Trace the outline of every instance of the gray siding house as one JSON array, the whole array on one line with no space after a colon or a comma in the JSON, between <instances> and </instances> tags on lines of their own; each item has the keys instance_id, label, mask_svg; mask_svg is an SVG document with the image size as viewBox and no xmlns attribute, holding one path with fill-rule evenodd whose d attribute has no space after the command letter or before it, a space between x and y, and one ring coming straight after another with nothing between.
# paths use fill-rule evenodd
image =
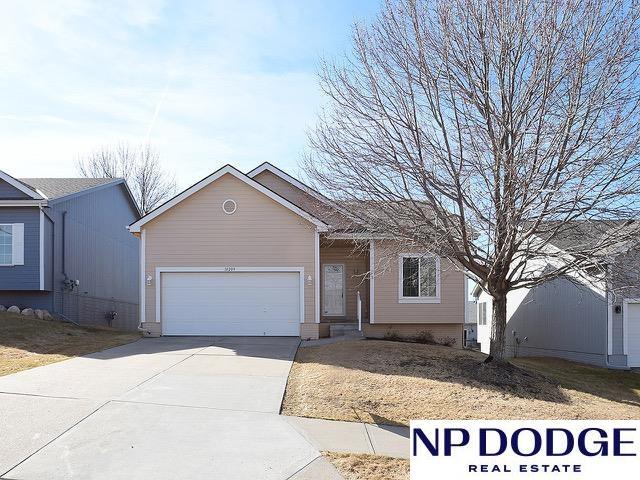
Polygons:
<instances>
[{"instance_id":1,"label":"gray siding house","mask_svg":"<svg viewBox=\"0 0 640 480\"><path fill-rule=\"evenodd\" d=\"M16 179L0 170L0 304L45 309L81 324L108 325L124 329L136 329L138 324L139 261L137 240L128 233L125 226L141 217L124 179L82 178L40 178Z\"/></svg>"},{"instance_id":2,"label":"gray siding house","mask_svg":"<svg viewBox=\"0 0 640 480\"><path fill-rule=\"evenodd\" d=\"M612 368L627 368L640 367L640 292L623 291L615 284L624 284L614 278L613 285L603 285L594 279L590 283L588 274L584 273L576 278L562 277L530 289L519 289L508 294L507 302L506 352L509 357L526 356L544 356L555 357ZM472 294L477 300L477 319L478 339L482 352L489 354L492 316L492 298L477 285ZM637 259L632 260L620 256L613 258L609 268L621 272L633 270L630 266L636 263Z\"/></svg>"}]
</instances>

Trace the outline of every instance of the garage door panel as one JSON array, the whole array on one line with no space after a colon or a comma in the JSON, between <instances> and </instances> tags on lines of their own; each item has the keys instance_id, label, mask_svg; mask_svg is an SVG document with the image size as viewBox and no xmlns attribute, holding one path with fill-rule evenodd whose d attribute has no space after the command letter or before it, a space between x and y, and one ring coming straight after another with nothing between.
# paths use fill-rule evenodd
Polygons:
<instances>
[{"instance_id":1,"label":"garage door panel","mask_svg":"<svg viewBox=\"0 0 640 480\"><path fill-rule=\"evenodd\" d=\"M162 273L161 280L161 312L163 324L163 333L171 335L299 335L300 305L299 274L295 272L221 272L175 273Z\"/></svg>"},{"instance_id":2,"label":"garage door panel","mask_svg":"<svg viewBox=\"0 0 640 480\"><path fill-rule=\"evenodd\" d=\"M236 288L241 287L280 288L282 287L297 288L297 282L299 278L299 274L295 272L211 272L207 273L199 272L172 273L162 273L164 287L175 288L222 287L231 287ZM268 278L268 283L265 285L265 278ZM186 279L189 284L184 284Z\"/></svg>"}]
</instances>

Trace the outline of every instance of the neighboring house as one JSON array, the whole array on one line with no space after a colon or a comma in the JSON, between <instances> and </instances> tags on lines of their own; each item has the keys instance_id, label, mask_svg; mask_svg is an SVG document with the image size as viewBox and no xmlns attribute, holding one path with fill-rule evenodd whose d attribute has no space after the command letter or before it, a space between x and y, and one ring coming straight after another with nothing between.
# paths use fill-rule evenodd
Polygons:
<instances>
[{"instance_id":1,"label":"neighboring house","mask_svg":"<svg viewBox=\"0 0 640 480\"><path fill-rule=\"evenodd\" d=\"M613 368L640 367L640 294L623 297L613 288L602 285L596 280L588 281L588 274L584 273L577 278L562 277L530 289L521 289L510 292L507 299L506 356L550 356ZM478 338L482 352L489 353L492 316L492 298L477 285L472 293L477 298ZM629 268L627 262L613 260L622 269ZM558 240L556 247L561 249L563 240Z\"/></svg>"},{"instance_id":2,"label":"neighboring house","mask_svg":"<svg viewBox=\"0 0 640 480\"><path fill-rule=\"evenodd\" d=\"M137 207L123 179L83 178L34 178L16 179L0 170L0 304L45 309L78 323L107 325L134 330L139 325L138 308L139 275L138 241L125 230L126 226L140 217Z\"/></svg>"},{"instance_id":3,"label":"neighboring house","mask_svg":"<svg viewBox=\"0 0 640 480\"><path fill-rule=\"evenodd\" d=\"M383 270L379 260L389 257L394 242L361 229L354 231L336 227L338 207L319 193L269 163L265 163L246 174L228 165L218 170L135 222L128 229L140 239L141 287L141 314L143 330L152 335L275 335L317 338L329 335L331 323L358 325L359 317L365 334L372 337L419 335L429 334L437 340L452 340L461 347L465 312L465 277L445 261L422 251L409 251L393 255L393 259Z\"/></svg>"},{"instance_id":4,"label":"neighboring house","mask_svg":"<svg viewBox=\"0 0 640 480\"><path fill-rule=\"evenodd\" d=\"M477 348L476 341L477 343L477 302L474 300L468 300L467 303L466 318L464 326L464 345L468 347L473 347Z\"/></svg>"}]
</instances>

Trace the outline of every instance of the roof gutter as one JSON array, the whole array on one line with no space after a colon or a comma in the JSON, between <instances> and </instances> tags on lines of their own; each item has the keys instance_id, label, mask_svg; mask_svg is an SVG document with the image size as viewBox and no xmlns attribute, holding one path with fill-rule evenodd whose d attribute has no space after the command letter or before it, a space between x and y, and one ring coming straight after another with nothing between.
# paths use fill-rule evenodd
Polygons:
<instances>
[{"instance_id":1,"label":"roof gutter","mask_svg":"<svg viewBox=\"0 0 640 480\"><path fill-rule=\"evenodd\" d=\"M28 207L30 206L45 207L48 205L48 201L44 199L42 200L29 199L27 200L0 200L0 207Z\"/></svg>"}]
</instances>

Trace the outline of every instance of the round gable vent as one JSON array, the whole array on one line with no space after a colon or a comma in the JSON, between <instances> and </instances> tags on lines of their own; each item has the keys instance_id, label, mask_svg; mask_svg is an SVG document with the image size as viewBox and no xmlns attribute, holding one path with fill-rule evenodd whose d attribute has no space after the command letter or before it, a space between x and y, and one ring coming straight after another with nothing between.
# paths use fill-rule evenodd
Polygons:
<instances>
[{"instance_id":1,"label":"round gable vent","mask_svg":"<svg viewBox=\"0 0 640 480\"><path fill-rule=\"evenodd\" d=\"M232 199L226 199L222 204L222 208L225 214L231 215L232 214L236 212L237 206L236 202Z\"/></svg>"}]
</instances>

